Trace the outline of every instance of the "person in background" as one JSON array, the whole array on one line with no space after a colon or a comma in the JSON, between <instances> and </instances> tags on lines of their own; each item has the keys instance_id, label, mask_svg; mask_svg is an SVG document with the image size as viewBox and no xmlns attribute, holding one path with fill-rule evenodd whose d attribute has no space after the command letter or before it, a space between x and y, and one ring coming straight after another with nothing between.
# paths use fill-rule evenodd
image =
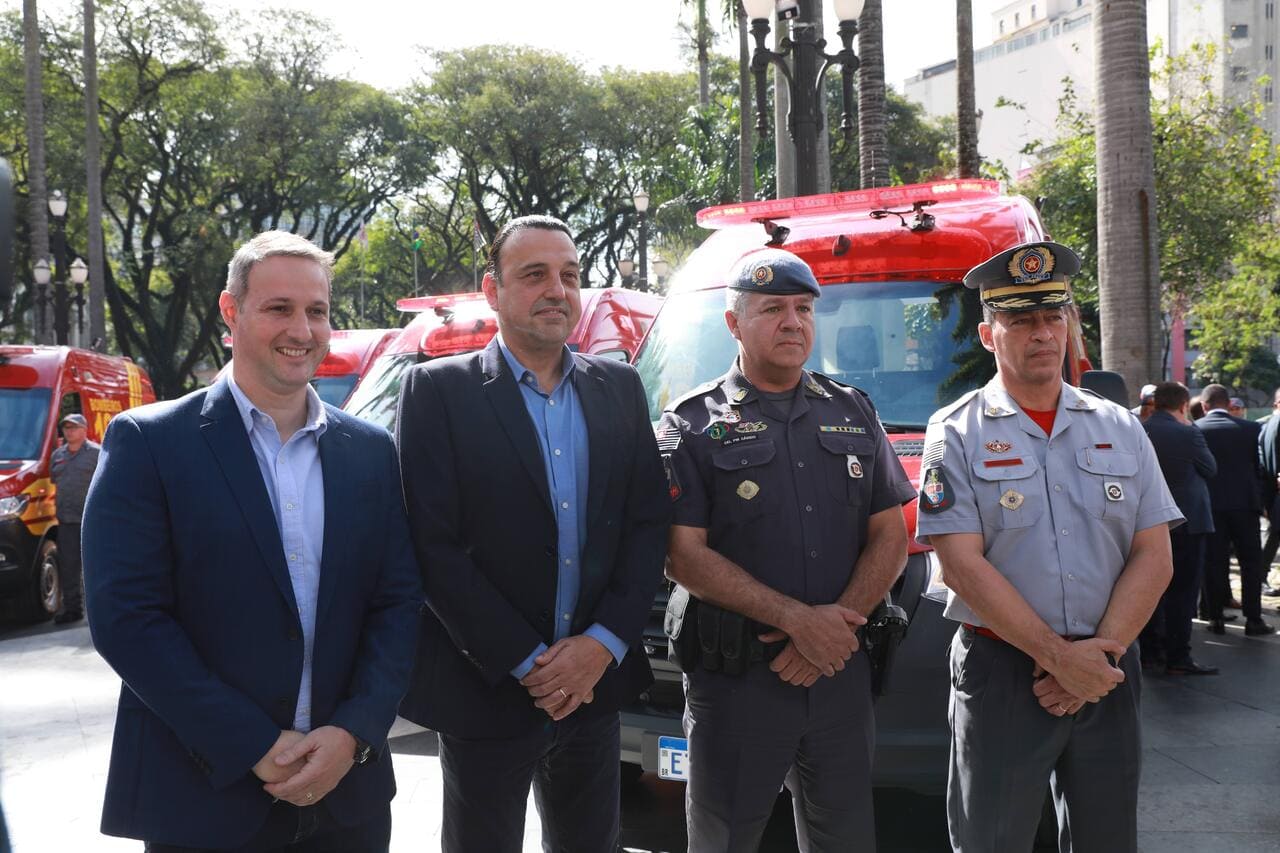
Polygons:
<instances>
[{"instance_id":1,"label":"person in background","mask_svg":"<svg viewBox=\"0 0 1280 853\"><path fill-rule=\"evenodd\" d=\"M61 603L53 622L59 625L83 619L81 525L87 491L98 464L101 449L100 445L87 439L87 422L82 414L68 414L59 422L66 443L54 451L50 465L50 478L55 487L56 514L58 521L58 574L61 593Z\"/></svg>"},{"instance_id":2,"label":"person in background","mask_svg":"<svg viewBox=\"0 0 1280 853\"><path fill-rule=\"evenodd\" d=\"M1190 394L1180 382L1163 382L1156 386L1153 412L1143 425L1154 449L1167 485L1187 522L1170 532L1173 560L1173 578L1140 636L1143 669L1163 668L1170 674L1204 675L1217 673L1217 667L1200 664L1192 658L1190 644L1192 621L1202 581L1205 534L1213 532L1213 517L1207 480L1217 473L1217 464L1206 443L1203 432L1193 427L1188 416Z\"/></svg>"},{"instance_id":3,"label":"person in background","mask_svg":"<svg viewBox=\"0 0 1280 853\"><path fill-rule=\"evenodd\" d=\"M1148 383L1141 388L1140 395L1140 405L1129 410L1144 422L1148 419L1154 410L1154 392L1157 386L1154 384Z\"/></svg>"},{"instance_id":4,"label":"person in background","mask_svg":"<svg viewBox=\"0 0 1280 853\"><path fill-rule=\"evenodd\" d=\"M1280 418L1274 415L1280 408L1280 388L1274 392L1272 415L1261 421L1262 427L1259 437L1259 459L1264 475L1264 496L1269 525L1266 541L1263 547L1261 562L1264 581L1263 596L1280 596L1280 585L1272 585L1267 580L1271 566L1280 547Z\"/></svg>"},{"instance_id":5,"label":"person in background","mask_svg":"<svg viewBox=\"0 0 1280 853\"><path fill-rule=\"evenodd\" d=\"M1247 413L1247 409L1242 399L1238 397L1232 397L1229 399L1228 412L1233 417L1240 418L1244 418Z\"/></svg>"}]
</instances>

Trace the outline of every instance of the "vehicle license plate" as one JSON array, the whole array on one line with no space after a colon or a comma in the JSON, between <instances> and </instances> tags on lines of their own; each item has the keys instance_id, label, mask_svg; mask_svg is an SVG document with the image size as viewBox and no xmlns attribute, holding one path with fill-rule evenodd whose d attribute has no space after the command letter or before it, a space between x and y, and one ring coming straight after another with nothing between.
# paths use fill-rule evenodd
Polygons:
<instances>
[{"instance_id":1,"label":"vehicle license plate","mask_svg":"<svg viewBox=\"0 0 1280 853\"><path fill-rule=\"evenodd\" d=\"M683 738L663 736L659 738L659 778L688 782L689 755L687 739Z\"/></svg>"}]
</instances>

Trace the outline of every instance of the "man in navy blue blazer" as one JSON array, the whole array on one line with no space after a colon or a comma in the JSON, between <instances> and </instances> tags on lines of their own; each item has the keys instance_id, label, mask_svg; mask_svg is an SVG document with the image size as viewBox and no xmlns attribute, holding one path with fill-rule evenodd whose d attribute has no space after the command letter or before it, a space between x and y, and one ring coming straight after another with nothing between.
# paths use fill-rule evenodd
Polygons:
<instances>
[{"instance_id":1,"label":"man in navy blue blazer","mask_svg":"<svg viewBox=\"0 0 1280 853\"><path fill-rule=\"evenodd\" d=\"M101 826L105 834L143 839L149 853L185 853L204 850L382 853L388 849L394 778L385 740L411 671L421 604L420 581L406 526L393 441L386 432L323 404L308 383L328 349L332 256L297 235L267 231L240 247L232 261L219 309L233 336L233 369L209 389L121 414L108 427L83 519L84 564L89 623L96 648L123 679Z\"/></svg>"},{"instance_id":2,"label":"man in navy blue blazer","mask_svg":"<svg viewBox=\"0 0 1280 853\"><path fill-rule=\"evenodd\" d=\"M1155 384L1153 392L1153 411L1142 424L1153 446L1167 485L1186 522L1170 532L1173 560L1173 577L1141 635L1141 652L1144 669L1163 666L1169 674L1203 675L1217 673L1216 667L1199 663L1192 658L1190 643L1191 625L1202 582L1205 536L1215 530L1207 480L1217 474L1217 464L1206 443L1204 434L1189 421L1190 394L1183 384L1171 381Z\"/></svg>"},{"instance_id":3,"label":"man in navy blue blazer","mask_svg":"<svg viewBox=\"0 0 1280 853\"><path fill-rule=\"evenodd\" d=\"M1203 431L1206 442L1216 461L1218 471L1208 482L1213 514L1214 533L1210 534L1206 547L1205 580L1211 631L1225 633L1223 609L1230 597L1229 576L1229 553L1233 545L1240 568L1242 612L1246 618L1245 633L1248 637L1272 634L1275 629L1261 618L1261 589L1265 570L1262 564L1260 533L1260 515L1263 511L1262 480L1258 449L1261 424L1229 415L1230 395L1223 385L1211 384L1201 393L1207 414L1195 423Z\"/></svg>"},{"instance_id":4,"label":"man in navy blue blazer","mask_svg":"<svg viewBox=\"0 0 1280 853\"><path fill-rule=\"evenodd\" d=\"M663 569L671 503L639 376L629 365L568 351L565 340L580 318L579 256L565 224L549 217L524 217L508 223L495 237L482 287L498 318L499 334L485 351L418 364L403 381L397 432L406 500L430 612L424 616L417 669L402 714L439 732L444 791L442 846L446 853L519 853L531 784L542 820L544 848L559 853L603 853L617 849L619 836L619 710L653 680L640 640Z\"/></svg>"}]
</instances>

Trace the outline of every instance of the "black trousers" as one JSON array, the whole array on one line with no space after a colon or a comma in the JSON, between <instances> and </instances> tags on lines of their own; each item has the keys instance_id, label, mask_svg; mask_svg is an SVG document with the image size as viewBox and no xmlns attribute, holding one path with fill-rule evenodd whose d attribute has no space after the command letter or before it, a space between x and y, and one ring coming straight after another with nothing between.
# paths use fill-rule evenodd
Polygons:
<instances>
[{"instance_id":1,"label":"black trousers","mask_svg":"<svg viewBox=\"0 0 1280 853\"><path fill-rule=\"evenodd\" d=\"M1229 574L1229 558L1232 545L1240 566L1242 611L1247 620L1261 619L1261 588L1264 574L1260 537L1260 519L1258 513L1252 510L1213 512L1215 531L1207 535L1205 566L1205 588L1208 600L1208 618L1221 620L1225 605L1230 597Z\"/></svg>"},{"instance_id":2,"label":"black trousers","mask_svg":"<svg viewBox=\"0 0 1280 853\"><path fill-rule=\"evenodd\" d=\"M357 827L340 827L322 804L303 808L281 801L274 804L262 829L244 846L237 849L237 853L388 853L391 832L391 816L389 804L379 816ZM145 842L145 853L213 853L213 848L191 847Z\"/></svg>"},{"instance_id":3,"label":"black trousers","mask_svg":"<svg viewBox=\"0 0 1280 853\"><path fill-rule=\"evenodd\" d=\"M58 522L58 575L61 594L61 605L58 614L83 614L83 594L81 539L81 523Z\"/></svg>"},{"instance_id":4,"label":"black trousers","mask_svg":"<svg viewBox=\"0 0 1280 853\"><path fill-rule=\"evenodd\" d=\"M1262 578L1265 582L1272 564L1280 547L1280 494L1271 503L1268 513L1270 524L1267 537L1263 549L1261 563Z\"/></svg>"},{"instance_id":5,"label":"black trousers","mask_svg":"<svg viewBox=\"0 0 1280 853\"><path fill-rule=\"evenodd\" d=\"M442 853L518 853L522 850L528 793L531 785L542 824L543 848L548 853L612 853L618 849L620 830L620 761L619 718L617 713L579 719L577 711L558 723L548 720L539 732L512 738L469 739L439 734L444 793Z\"/></svg>"},{"instance_id":6,"label":"black trousers","mask_svg":"<svg viewBox=\"0 0 1280 853\"><path fill-rule=\"evenodd\" d=\"M1170 663L1181 663L1190 658L1191 625L1202 583L1205 534L1184 533L1181 526L1170 533L1172 551L1173 575L1168 587L1159 601L1140 637L1141 654L1144 661L1164 659Z\"/></svg>"}]
</instances>

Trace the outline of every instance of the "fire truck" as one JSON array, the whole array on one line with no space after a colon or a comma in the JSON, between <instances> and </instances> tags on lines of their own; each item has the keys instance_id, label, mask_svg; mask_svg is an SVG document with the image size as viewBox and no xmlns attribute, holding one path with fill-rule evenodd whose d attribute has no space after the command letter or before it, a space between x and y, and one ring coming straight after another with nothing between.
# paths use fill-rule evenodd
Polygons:
<instances>
[{"instance_id":1,"label":"fire truck","mask_svg":"<svg viewBox=\"0 0 1280 853\"><path fill-rule=\"evenodd\" d=\"M816 340L807 367L867 392L908 475L918 488L925 425L933 412L994 376L994 362L976 336L982 312L976 294L960 284L967 270L1010 246L1047 238L1035 207L1024 198L1003 195L997 182L968 179L712 207L698 213L698 223L713 232L673 275L669 295L635 359L655 423L669 401L725 372L738 352L724 322L726 276L743 253L771 245L791 252L809 263L824 291L815 304ZM877 745L874 784L933 792L945 784L949 743L947 649L955 626L941 617L946 594L932 550L914 543L915 503L903 507L912 542L908 562L892 593L911 621L877 705ZM622 717L623 758L633 775L644 769L669 779L683 779L688 749L681 730L682 683L663 632L666 591L656 599L643 640L657 681ZM1067 360L1067 379L1077 385L1086 362L1076 317Z\"/></svg>"},{"instance_id":2,"label":"fire truck","mask_svg":"<svg viewBox=\"0 0 1280 853\"><path fill-rule=\"evenodd\" d=\"M393 430L401 380L412 365L431 359L483 349L497 333L496 317L482 293L474 292L448 295L406 298L396 303L400 310L417 314L374 362L343 408L353 414ZM622 288L590 288L581 290L582 317L571 332L566 345L574 351L631 361L663 300L660 296Z\"/></svg>"},{"instance_id":3,"label":"fire truck","mask_svg":"<svg viewBox=\"0 0 1280 853\"><path fill-rule=\"evenodd\" d=\"M156 400L149 376L129 359L69 347L0 345L0 600L15 600L25 617L49 618L57 611L61 598L57 570L57 526L55 514L55 488L49 480L51 455L61 442L59 422L68 414L79 413L87 419L89 439L99 443L111 418L124 410Z\"/></svg>"}]
</instances>

